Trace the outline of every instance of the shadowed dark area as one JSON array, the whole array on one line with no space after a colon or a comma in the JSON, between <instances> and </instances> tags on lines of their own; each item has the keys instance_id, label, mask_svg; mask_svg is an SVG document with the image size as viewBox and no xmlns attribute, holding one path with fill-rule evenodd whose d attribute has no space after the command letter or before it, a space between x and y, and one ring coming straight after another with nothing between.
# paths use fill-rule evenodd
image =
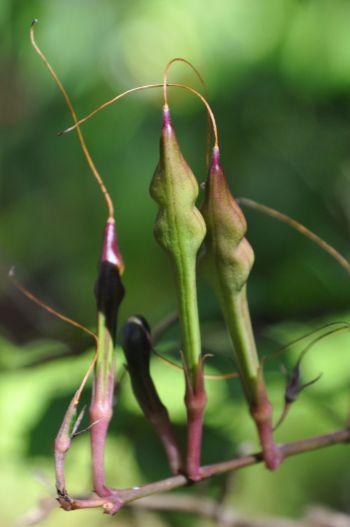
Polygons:
<instances>
[{"instance_id":1,"label":"shadowed dark area","mask_svg":"<svg viewBox=\"0 0 350 527\"><path fill-rule=\"evenodd\" d=\"M105 323L115 345L116 340L117 320L119 308L125 294L125 290L117 267L113 264L107 261L103 261L100 265L98 280L95 286L95 293L97 304L97 310L105 316Z\"/></svg>"},{"instance_id":2,"label":"shadowed dark area","mask_svg":"<svg viewBox=\"0 0 350 527\"><path fill-rule=\"evenodd\" d=\"M152 344L149 325L145 318L139 315L134 316L129 318L123 328L121 337L122 345L127 362L129 371L131 370L143 372L147 375L149 372L150 357L152 349Z\"/></svg>"}]
</instances>

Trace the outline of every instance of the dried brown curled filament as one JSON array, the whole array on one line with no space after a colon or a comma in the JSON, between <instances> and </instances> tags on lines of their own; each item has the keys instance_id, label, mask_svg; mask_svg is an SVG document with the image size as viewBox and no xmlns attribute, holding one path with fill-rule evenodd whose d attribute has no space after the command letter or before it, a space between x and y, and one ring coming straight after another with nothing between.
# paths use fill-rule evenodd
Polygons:
<instances>
[{"instance_id":1,"label":"dried brown curled filament","mask_svg":"<svg viewBox=\"0 0 350 527\"><path fill-rule=\"evenodd\" d=\"M53 308L44 302L35 295L25 287L19 282L16 276L15 268L13 266L9 271L8 275L11 282L19 291L31 301L61 320L83 331L94 338L96 346L98 345L98 338L96 334L91 330L82 324L70 318L58 311Z\"/></svg>"},{"instance_id":2,"label":"dried brown curled filament","mask_svg":"<svg viewBox=\"0 0 350 527\"><path fill-rule=\"evenodd\" d=\"M283 346L274 352L264 356L262 359L262 363L275 358L291 349L294 346L324 330L328 331L324 334L320 335L312 341L311 345L315 344L318 341L329 335L331 335L336 332L350 329L350 324L345 321L341 321L337 322L332 322L328 323L297 338Z\"/></svg>"},{"instance_id":3,"label":"dried brown curled filament","mask_svg":"<svg viewBox=\"0 0 350 527\"><path fill-rule=\"evenodd\" d=\"M35 38L34 28L38 21L36 18L32 23L30 30L30 37L32 45L35 51L41 59L49 71L56 84L63 96L69 109L73 119L77 133L78 139L85 157L92 173L100 188L106 202L109 218L114 218L114 208L112 200L99 172L98 171L95 164L92 159L79 126L79 122L73 105L69 96L62 83L58 77L55 71L38 45Z\"/></svg>"},{"instance_id":4,"label":"dried brown curled filament","mask_svg":"<svg viewBox=\"0 0 350 527\"><path fill-rule=\"evenodd\" d=\"M332 257L350 274L350 262L331 245L315 233L298 221L272 208L247 198L237 198L237 200L240 204L256 210L274 218L288 225L312 241Z\"/></svg>"},{"instance_id":5,"label":"dried brown curled filament","mask_svg":"<svg viewBox=\"0 0 350 527\"><path fill-rule=\"evenodd\" d=\"M168 84L167 79L170 69L174 63L178 62L183 63L189 66L195 74L203 88L206 100L208 100L208 91L207 86L201 74L197 68L188 60L182 57L176 57L169 61L164 71L163 78L163 93L164 105L168 106L167 89ZM207 169L209 166L210 159L211 131L211 126L210 128L211 121L209 113L207 113L207 134L206 155L206 159Z\"/></svg>"},{"instance_id":6,"label":"dried brown curled filament","mask_svg":"<svg viewBox=\"0 0 350 527\"><path fill-rule=\"evenodd\" d=\"M206 97L206 99L208 94L207 92L207 88L204 80L198 69L188 60L184 58L180 57L176 57L169 61L164 71L163 76L163 94L164 104L168 106L167 87L167 80L169 71L173 64L177 62L181 62L187 64L193 71L198 78L201 84L204 89Z\"/></svg>"},{"instance_id":7,"label":"dried brown curled filament","mask_svg":"<svg viewBox=\"0 0 350 527\"><path fill-rule=\"evenodd\" d=\"M84 117L78 120L78 122L62 131L58 133L61 135L71 132L102 110L103 110L129 94L144 90L156 88L163 88L163 83L156 83L154 84L150 84L134 87L119 94L102 104L96 108ZM211 121L214 138L214 143L217 147L219 143L218 134L218 130L214 114L209 104L204 96L195 89L183 84L177 83L167 83L167 87L172 87L186 90L194 95L202 101L206 108Z\"/></svg>"}]
</instances>

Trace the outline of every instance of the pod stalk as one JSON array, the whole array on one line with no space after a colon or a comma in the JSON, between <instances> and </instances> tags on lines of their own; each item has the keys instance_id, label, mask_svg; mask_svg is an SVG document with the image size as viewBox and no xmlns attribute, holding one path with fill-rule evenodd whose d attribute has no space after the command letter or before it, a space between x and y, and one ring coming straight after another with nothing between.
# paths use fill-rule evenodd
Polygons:
<instances>
[{"instance_id":1,"label":"pod stalk","mask_svg":"<svg viewBox=\"0 0 350 527\"><path fill-rule=\"evenodd\" d=\"M204 414L207 402L207 396L204 385L203 364L203 360L201 360L197 367L195 380L195 384L185 370L186 389L185 394L185 403L187 415L187 456L186 461L187 475L190 480L196 482L203 478L200 466L201 458L203 428Z\"/></svg>"}]
</instances>

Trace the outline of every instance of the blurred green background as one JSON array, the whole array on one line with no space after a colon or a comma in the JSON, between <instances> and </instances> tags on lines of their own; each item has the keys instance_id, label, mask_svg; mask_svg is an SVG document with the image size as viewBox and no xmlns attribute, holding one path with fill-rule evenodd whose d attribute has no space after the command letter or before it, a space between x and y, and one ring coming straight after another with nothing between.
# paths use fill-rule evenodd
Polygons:
<instances>
[{"instance_id":1,"label":"blurred green background","mask_svg":"<svg viewBox=\"0 0 350 527\"><path fill-rule=\"evenodd\" d=\"M350 3L346 0L220 0L214 3L201 0L136 0L129 2L106 0L57 0L35 1L1 0L0 7L1 50L0 97L1 110L0 269L1 348L0 415L0 490L1 526L10 526L48 492L37 480L47 478L53 492L52 442L67 404L92 354L88 338L53 318L24 298L8 284L7 271L14 264L21 281L47 302L92 328L95 324L94 284L106 211L96 185L87 168L74 134L58 138L56 133L72 122L60 93L29 43L29 24L34 17L40 18L36 36L71 96L81 117L113 95L136 85L161 81L163 69L171 57L182 56L193 62L203 74L220 132L223 165L235 195L250 197L295 217L349 256L350 210ZM83 127L87 142L115 202L120 242L126 265L125 284L127 291L120 319L141 312L153 325L175 308L174 288L167 258L153 240L152 231L156 208L147 191L157 160L161 113L161 91L136 93L101 113ZM248 292L260 351L266 353L329 321L349 319L350 278L329 256L288 227L247 210L248 237L257 254ZM318 503L349 512L350 461L348 448L340 446L288 460L275 475L259 466L237 473L230 503L247 516L300 516L309 503ZM323 371L323 378L302 396L277 436L281 442L332 430L343 425L348 406L350 336L344 333L321 342L305 360L303 374L308 379ZM115 486L137 485L168 475L165 460L150 429L139 413L126 378L122 384L108 445L108 481ZM246 411L237 381L208 382L209 402L206 420L203 462L212 462L257 448L255 433ZM183 151L201 183L205 178L206 118L204 109L194 96L174 90L169 92L173 118ZM214 353L207 371L226 372L235 368L217 305L206 283L198 282L204 345ZM181 375L154 359L153 372L181 437L184 433L183 384ZM88 436L78 438L67 460L69 489L83 493L90 485ZM134 525L135 520L125 511L113 521L94 511L66 514L56 509L43 524L49 527L111 524ZM286 356L267 363L267 378L277 417L282 403L284 380L278 365L292 366L298 354L297 347ZM204 525L204 521L177 514L144 514L142 525ZM198 87L197 81L184 65L175 65L168 79ZM187 492L215 497L220 494L221 477ZM159 349L178 350L178 336L176 327L165 336Z\"/></svg>"}]
</instances>

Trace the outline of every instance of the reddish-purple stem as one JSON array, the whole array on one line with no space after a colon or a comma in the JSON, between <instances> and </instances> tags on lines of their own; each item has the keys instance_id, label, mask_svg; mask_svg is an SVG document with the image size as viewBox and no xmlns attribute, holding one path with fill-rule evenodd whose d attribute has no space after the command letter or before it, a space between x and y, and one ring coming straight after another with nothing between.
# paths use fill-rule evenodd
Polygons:
<instances>
[{"instance_id":1,"label":"reddish-purple stem","mask_svg":"<svg viewBox=\"0 0 350 527\"><path fill-rule=\"evenodd\" d=\"M64 438L57 436L55 443L55 448L54 452L55 462L56 484L56 489L59 495L66 495L67 493L65 481L64 461L66 453L70 447L70 440L68 436Z\"/></svg>"},{"instance_id":2,"label":"reddish-purple stem","mask_svg":"<svg viewBox=\"0 0 350 527\"><path fill-rule=\"evenodd\" d=\"M258 409L251 410L251 413L256 425L262 449L263 457L266 467L271 470L275 470L280 465L282 458L280 451L278 449L273 437L272 410L271 404L267 401Z\"/></svg>"},{"instance_id":3,"label":"reddish-purple stem","mask_svg":"<svg viewBox=\"0 0 350 527\"><path fill-rule=\"evenodd\" d=\"M193 380L188 373L185 373L186 385L185 402L187 413L187 448L186 469L188 478L192 481L199 481L202 477L200 466L201 457L202 439L204 413L207 401L207 397L204 385L203 365L200 361Z\"/></svg>"},{"instance_id":4,"label":"reddish-purple stem","mask_svg":"<svg viewBox=\"0 0 350 527\"><path fill-rule=\"evenodd\" d=\"M99 316L99 342L90 410L90 430L92 461L93 489L99 497L115 496L118 492L105 486L105 474L104 457L106 438L109 424L113 414L113 406L115 366L115 361L113 355L114 351L118 309L124 295L124 289L120 280L120 275L123 268L122 258L119 251L114 218L109 218L105 229L100 269L97 285L95 289Z\"/></svg>"},{"instance_id":5,"label":"reddish-purple stem","mask_svg":"<svg viewBox=\"0 0 350 527\"><path fill-rule=\"evenodd\" d=\"M155 428L164 447L172 474L179 474L182 470L182 462L180 453L172 427L168 417L159 419L157 415L155 418L150 417L150 420Z\"/></svg>"},{"instance_id":6,"label":"reddish-purple stem","mask_svg":"<svg viewBox=\"0 0 350 527\"><path fill-rule=\"evenodd\" d=\"M64 466L65 456L71 446L72 436L71 427L73 418L77 408L81 394L91 371L95 364L96 358L96 354L89 366L79 387L71 401L68 407L61 425L55 440L55 445L54 450L55 458L56 488L59 496L67 496L67 492L65 482L65 477ZM78 418L74 427L78 425L82 415Z\"/></svg>"},{"instance_id":7,"label":"reddish-purple stem","mask_svg":"<svg viewBox=\"0 0 350 527\"><path fill-rule=\"evenodd\" d=\"M96 379L96 384L94 390L90 407L90 432L92 459L93 489L98 496L105 497L110 495L113 491L105 486L105 480L104 457L106 437L110 421L112 417L113 411L112 405L113 401L114 383L114 376L111 371L108 381L107 395L103 401L97 396L99 379Z\"/></svg>"},{"instance_id":8,"label":"reddish-purple stem","mask_svg":"<svg viewBox=\"0 0 350 527\"><path fill-rule=\"evenodd\" d=\"M85 499L63 498L59 499L61 507L67 510L71 510L95 507L103 507L105 512L111 514L115 513L124 505L133 501L156 493L168 491L187 485L189 480L183 475L178 475L167 479L147 484L143 486L120 490L118 500L114 497L106 499L97 499L93 497ZM276 446L283 459L288 457L338 444L346 443L350 441L350 429L347 428L330 433ZM257 453L242 457L201 467L202 479L206 478L229 471L234 471L259 463L264 460L262 453Z\"/></svg>"},{"instance_id":9,"label":"reddish-purple stem","mask_svg":"<svg viewBox=\"0 0 350 527\"><path fill-rule=\"evenodd\" d=\"M269 400L262 372L261 370L257 382L257 391L255 401L250 403L250 412L257 428L259 438L266 467L271 470L275 470L279 466L283 459L281 453L276 444L273 437L272 406Z\"/></svg>"}]
</instances>

